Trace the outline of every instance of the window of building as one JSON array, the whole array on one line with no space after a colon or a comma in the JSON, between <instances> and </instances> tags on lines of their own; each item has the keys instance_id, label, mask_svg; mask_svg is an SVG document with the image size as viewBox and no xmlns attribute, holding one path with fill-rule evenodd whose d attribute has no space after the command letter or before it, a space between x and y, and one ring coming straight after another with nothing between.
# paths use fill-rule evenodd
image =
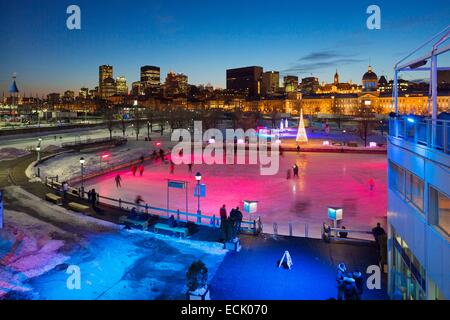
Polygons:
<instances>
[{"instance_id":1,"label":"window of building","mask_svg":"<svg viewBox=\"0 0 450 320\"><path fill-rule=\"evenodd\" d=\"M409 172L406 172L406 196L407 200L411 201L418 209L423 212L424 184L424 182L419 178L413 174Z\"/></svg>"},{"instance_id":2,"label":"window of building","mask_svg":"<svg viewBox=\"0 0 450 320\"><path fill-rule=\"evenodd\" d=\"M390 162L390 188L399 192L404 195L405 191L405 170L392 162Z\"/></svg>"},{"instance_id":3,"label":"window of building","mask_svg":"<svg viewBox=\"0 0 450 320\"><path fill-rule=\"evenodd\" d=\"M448 235L450 235L450 197L444 193L438 190L433 187L430 187L430 198L429 202L430 216L430 223L435 225L443 231Z\"/></svg>"}]
</instances>

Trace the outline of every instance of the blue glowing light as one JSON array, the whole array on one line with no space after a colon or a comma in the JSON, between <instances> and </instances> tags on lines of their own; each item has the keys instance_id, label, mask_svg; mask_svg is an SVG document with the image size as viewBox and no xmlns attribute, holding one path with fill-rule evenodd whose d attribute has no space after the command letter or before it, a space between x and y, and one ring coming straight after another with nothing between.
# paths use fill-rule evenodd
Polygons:
<instances>
[{"instance_id":1,"label":"blue glowing light","mask_svg":"<svg viewBox=\"0 0 450 320\"><path fill-rule=\"evenodd\" d=\"M409 117L407 119L408 122L412 123L416 122L415 121L413 118Z\"/></svg>"}]
</instances>

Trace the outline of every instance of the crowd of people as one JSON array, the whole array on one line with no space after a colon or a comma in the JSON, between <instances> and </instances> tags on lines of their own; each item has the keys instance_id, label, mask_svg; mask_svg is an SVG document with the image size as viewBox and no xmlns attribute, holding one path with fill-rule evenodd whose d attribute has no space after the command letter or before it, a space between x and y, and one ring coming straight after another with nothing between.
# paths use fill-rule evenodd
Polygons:
<instances>
[{"instance_id":1,"label":"crowd of people","mask_svg":"<svg viewBox=\"0 0 450 320\"><path fill-rule=\"evenodd\" d=\"M240 210L239 206L231 209L228 216L226 206L224 203L219 212L220 218L220 227L222 234L223 239L227 240L229 238L233 238L239 234L241 230L241 226L243 218L243 214Z\"/></svg>"}]
</instances>

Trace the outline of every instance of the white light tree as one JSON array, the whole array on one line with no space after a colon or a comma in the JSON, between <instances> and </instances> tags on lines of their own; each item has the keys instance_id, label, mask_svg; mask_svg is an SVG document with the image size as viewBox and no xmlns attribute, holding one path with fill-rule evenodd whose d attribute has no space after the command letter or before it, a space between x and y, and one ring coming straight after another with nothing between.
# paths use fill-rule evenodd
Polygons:
<instances>
[{"instance_id":1,"label":"white light tree","mask_svg":"<svg viewBox=\"0 0 450 320\"><path fill-rule=\"evenodd\" d=\"M299 121L299 125L296 140L296 142L302 142L307 143L308 141L308 140L305 128L303 116L302 109L301 112Z\"/></svg>"}]
</instances>

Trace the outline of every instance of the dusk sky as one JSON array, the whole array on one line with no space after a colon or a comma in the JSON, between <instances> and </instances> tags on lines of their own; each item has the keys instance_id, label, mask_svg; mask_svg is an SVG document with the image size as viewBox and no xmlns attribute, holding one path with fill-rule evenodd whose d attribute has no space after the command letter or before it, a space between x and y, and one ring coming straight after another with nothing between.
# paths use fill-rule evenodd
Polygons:
<instances>
[{"instance_id":1,"label":"dusk sky","mask_svg":"<svg viewBox=\"0 0 450 320\"><path fill-rule=\"evenodd\" d=\"M114 65L114 77L125 75L130 88L131 82L139 80L139 67L146 64L160 66L162 82L169 70L187 74L191 84L211 84L218 87L225 87L225 70L229 68L254 65L262 66L266 71L274 70L303 77L313 74L321 81L330 82L337 67L342 81L359 82L369 63L379 76L384 74L391 78L394 63L450 23L450 5L448 0L436 1L277 1L216 1L196 0L148 1L86 0L64 1L47 0L33 1L3 1L1 10L0 91L7 91L13 73L17 72L17 81L22 94L60 92L70 89L77 92L82 85L93 89L98 83L98 66L102 64ZM66 9L71 3L81 7L81 30L67 30L66 25ZM368 30L366 9L372 3L381 7L381 30ZM419 74L409 74L404 77L411 80L424 76Z\"/></svg>"}]
</instances>

